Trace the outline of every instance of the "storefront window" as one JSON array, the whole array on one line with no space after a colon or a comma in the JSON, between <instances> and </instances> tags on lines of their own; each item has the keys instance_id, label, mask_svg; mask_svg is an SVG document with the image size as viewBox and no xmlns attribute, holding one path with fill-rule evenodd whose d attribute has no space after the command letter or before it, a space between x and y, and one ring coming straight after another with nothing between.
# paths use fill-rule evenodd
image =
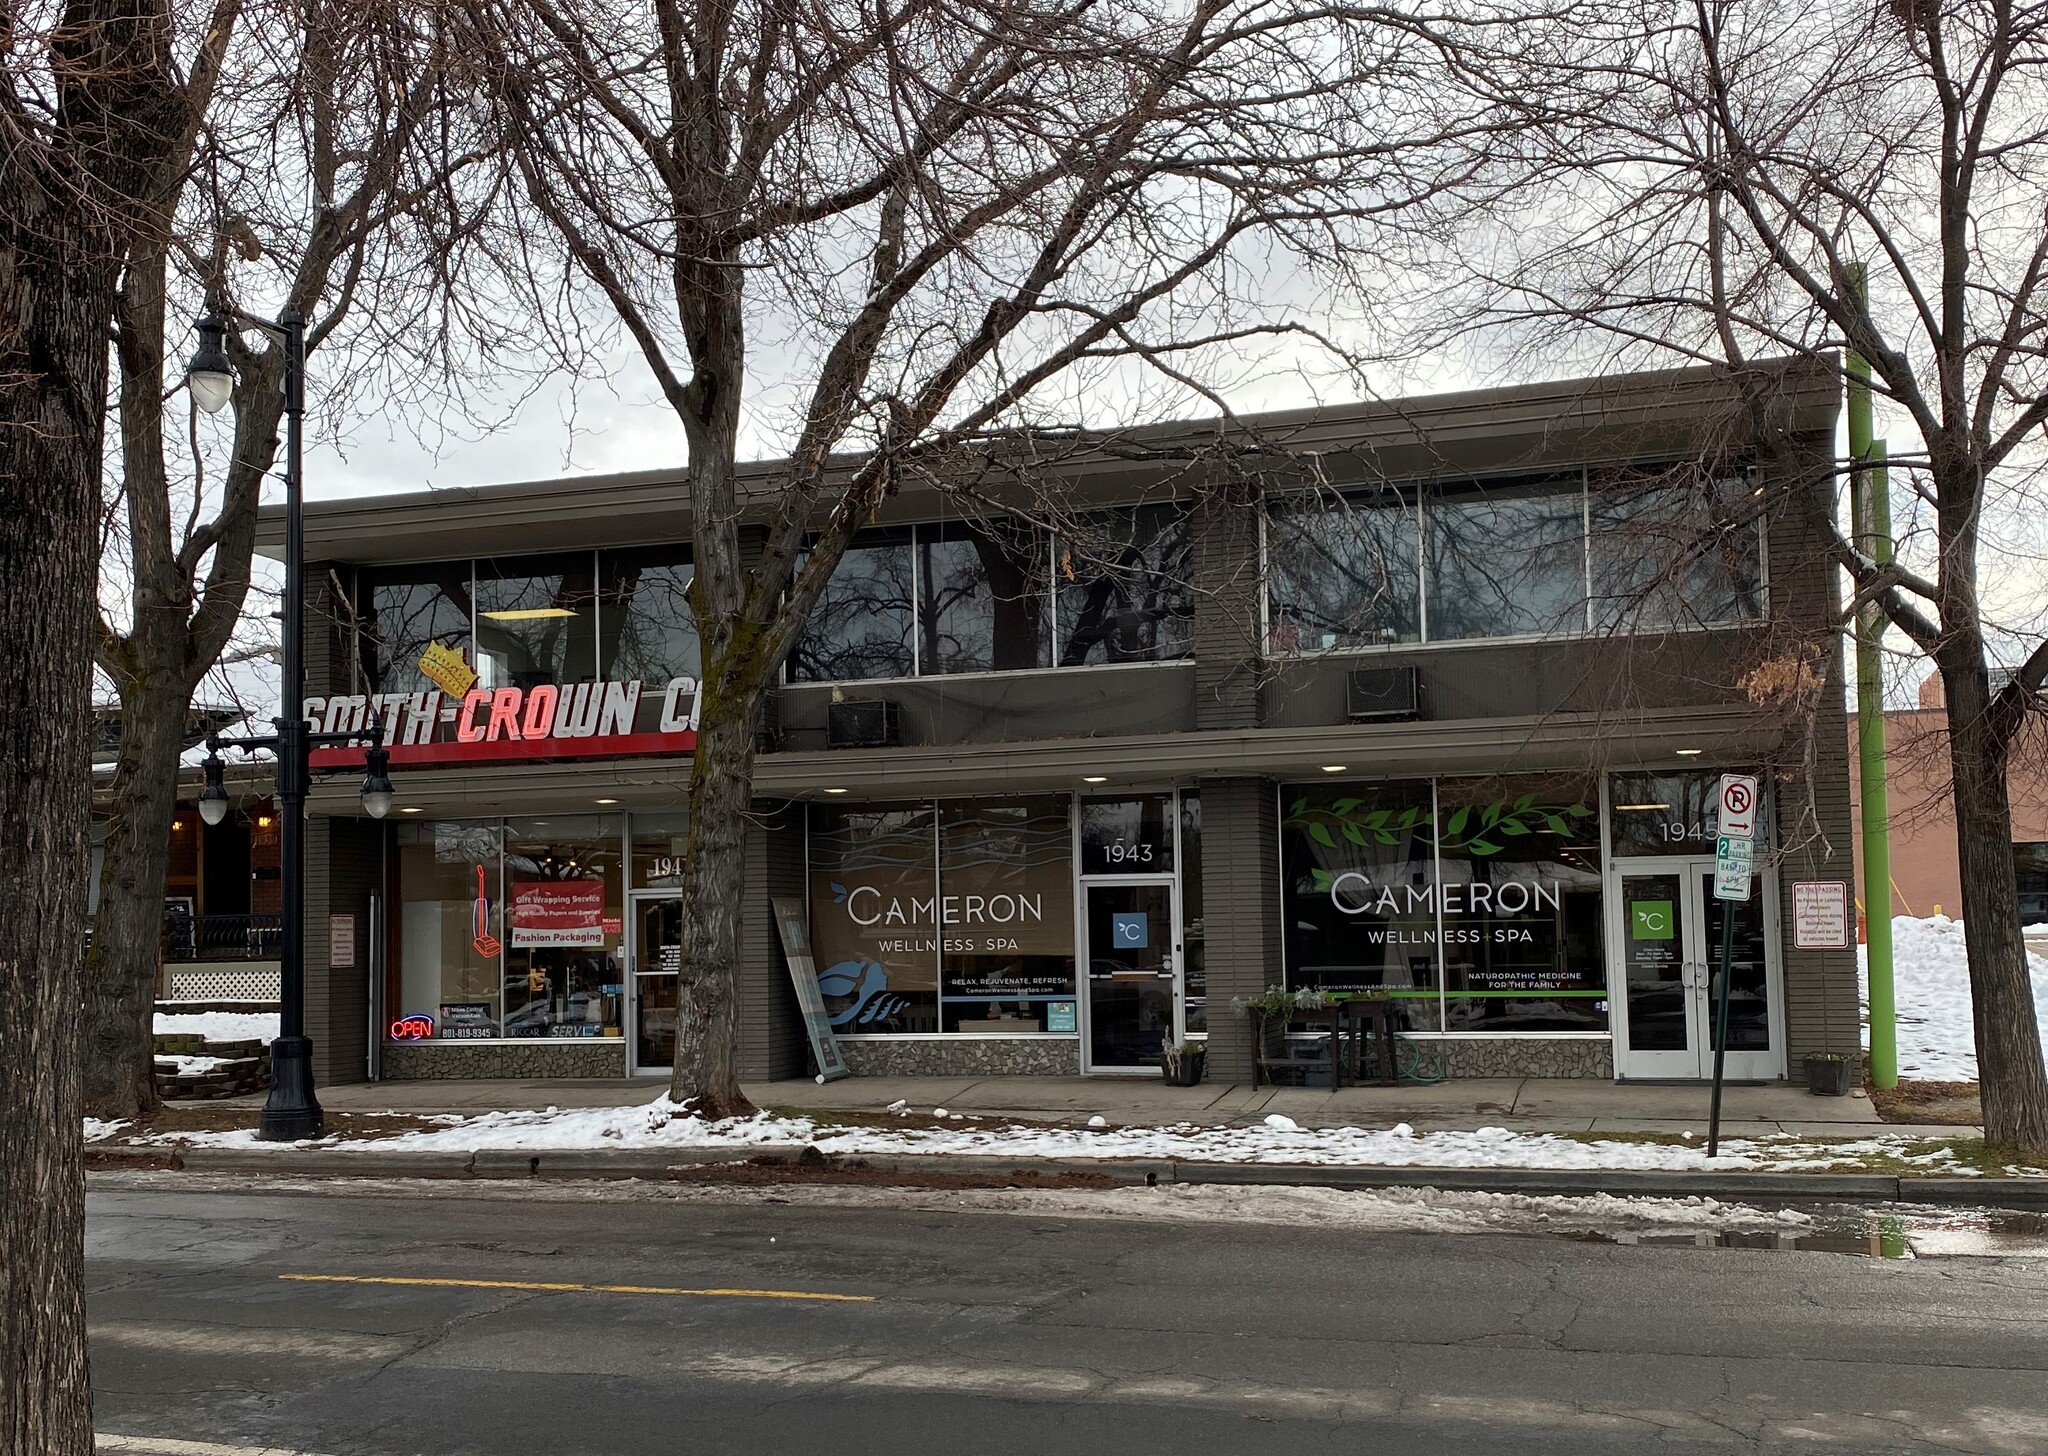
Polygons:
<instances>
[{"instance_id":1,"label":"storefront window","mask_svg":"<svg viewBox=\"0 0 2048 1456\"><path fill-rule=\"evenodd\" d=\"M835 1031L844 1034L935 1032L938 1028L939 911L936 866L936 812L929 803L812 807L809 822L811 930L823 997Z\"/></svg>"},{"instance_id":2,"label":"storefront window","mask_svg":"<svg viewBox=\"0 0 2048 1456\"><path fill-rule=\"evenodd\" d=\"M1711 476L1688 464L1661 471L1631 471L1596 481L1590 496L1590 559L1595 628L1639 630L1753 620L1763 615L1763 524L1758 507L1759 488L1740 475Z\"/></svg>"},{"instance_id":3,"label":"storefront window","mask_svg":"<svg viewBox=\"0 0 2048 1456\"><path fill-rule=\"evenodd\" d=\"M911 676L915 670L915 606L912 532L904 528L862 532L843 556L792 653L787 670L791 681L837 681Z\"/></svg>"},{"instance_id":4,"label":"storefront window","mask_svg":"<svg viewBox=\"0 0 2048 1456\"><path fill-rule=\"evenodd\" d=\"M666 546L634 550L604 551L599 558L598 662L596 676L602 679L662 684L680 676L697 678L701 671L700 643L688 596L694 573L688 546Z\"/></svg>"},{"instance_id":5,"label":"storefront window","mask_svg":"<svg viewBox=\"0 0 2048 1456\"><path fill-rule=\"evenodd\" d=\"M596 596L593 579L595 554L587 552L551 557L480 560L476 563L476 666L480 688L523 687L588 681L596 677Z\"/></svg>"},{"instance_id":6,"label":"storefront window","mask_svg":"<svg viewBox=\"0 0 2048 1456\"><path fill-rule=\"evenodd\" d=\"M437 643L469 656L471 643L471 564L466 560L391 571L367 572L363 577L358 600L362 629L358 642L362 669L371 690L378 693L416 693L434 686L419 669L419 660L428 647Z\"/></svg>"},{"instance_id":7,"label":"storefront window","mask_svg":"<svg viewBox=\"0 0 2048 1456\"><path fill-rule=\"evenodd\" d=\"M552 815L507 821L505 843L504 1034L509 1037L615 1037L623 1035L624 984L621 822L614 816Z\"/></svg>"},{"instance_id":8,"label":"storefront window","mask_svg":"<svg viewBox=\"0 0 2048 1456\"><path fill-rule=\"evenodd\" d=\"M1607 1026L1597 799L1588 783L1567 777L1376 784L1322 784L1282 789L1282 845L1289 985L1338 992L1388 994L1402 1002L1407 1030L1468 1032L1605 1031Z\"/></svg>"},{"instance_id":9,"label":"storefront window","mask_svg":"<svg viewBox=\"0 0 2048 1456\"><path fill-rule=\"evenodd\" d=\"M1043 536L1014 522L960 523L917 528L919 614L922 632L919 667L923 674L1042 668L1050 661L1050 631L1047 586L1048 553Z\"/></svg>"},{"instance_id":10,"label":"storefront window","mask_svg":"<svg viewBox=\"0 0 2048 1456\"><path fill-rule=\"evenodd\" d=\"M1621 773L1610 777L1611 843L1614 856L1714 855L1717 848L1720 769L1668 774ZM1758 807L1756 839L1768 844L1770 795L1765 793Z\"/></svg>"},{"instance_id":11,"label":"storefront window","mask_svg":"<svg viewBox=\"0 0 2048 1456\"><path fill-rule=\"evenodd\" d=\"M1426 533L1428 638L1436 641L1574 632L1585 630L1586 576L1584 498L1578 475L1563 481L1436 490L1429 497Z\"/></svg>"},{"instance_id":12,"label":"storefront window","mask_svg":"<svg viewBox=\"0 0 2048 1456\"><path fill-rule=\"evenodd\" d=\"M941 988L943 1030L959 1032L1038 1032L1047 1030L1049 1004L1075 1002L1073 872L1067 800L1061 795L993 800L948 800L940 808L939 887L943 946Z\"/></svg>"},{"instance_id":13,"label":"storefront window","mask_svg":"<svg viewBox=\"0 0 2048 1456\"><path fill-rule=\"evenodd\" d=\"M1471 1032L1604 1031L1608 1028L1597 792L1591 783L1552 778L1507 778L1486 780L1441 780L1438 785L1438 901L1442 917L1446 1030Z\"/></svg>"},{"instance_id":14,"label":"storefront window","mask_svg":"<svg viewBox=\"0 0 2048 1456\"><path fill-rule=\"evenodd\" d=\"M496 1037L500 1031L500 958L505 927L502 911L502 835L497 823L402 823L394 827L398 860L399 914L399 964L390 1035L394 1040L463 1040Z\"/></svg>"},{"instance_id":15,"label":"storefront window","mask_svg":"<svg viewBox=\"0 0 2048 1456\"><path fill-rule=\"evenodd\" d=\"M1425 782L1365 785L1336 783L1282 788L1282 863L1288 985L1292 987L1397 997L1401 1025L1408 1030L1439 1030L1439 950L1431 785Z\"/></svg>"},{"instance_id":16,"label":"storefront window","mask_svg":"<svg viewBox=\"0 0 2048 1456\"><path fill-rule=\"evenodd\" d=\"M1267 546L1271 651L1277 655L1420 641L1420 503L1413 492L1384 488L1275 507L1268 517Z\"/></svg>"},{"instance_id":17,"label":"storefront window","mask_svg":"<svg viewBox=\"0 0 2048 1456\"><path fill-rule=\"evenodd\" d=\"M1188 654L1193 613L1189 519L1184 506L1168 503L1088 515L1060 535L1057 551L1057 593L1058 661L1062 668L1090 664L1172 660Z\"/></svg>"}]
</instances>

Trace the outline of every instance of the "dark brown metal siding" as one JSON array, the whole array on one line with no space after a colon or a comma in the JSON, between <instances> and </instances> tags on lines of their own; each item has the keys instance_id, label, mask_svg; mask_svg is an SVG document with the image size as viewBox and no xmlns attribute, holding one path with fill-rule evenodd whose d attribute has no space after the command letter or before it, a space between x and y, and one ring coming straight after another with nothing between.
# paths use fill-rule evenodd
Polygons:
<instances>
[{"instance_id":1,"label":"dark brown metal siding","mask_svg":"<svg viewBox=\"0 0 2048 1456\"><path fill-rule=\"evenodd\" d=\"M779 1080L809 1075L806 1040L769 902L778 895L803 899L805 858L803 805L760 806L746 838L747 898L744 905L741 946L739 1056L741 1077L747 1081Z\"/></svg>"},{"instance_id":2,"label":"dark brown metal siding","mask_svg":"<svg viewBox=\"0 0 2048 1456\"><path fill-rule=\"evenodd\" d=\"M1247 1019L1231 1007L1232 998L1250 996L1281 979L1281 935L1277 849L1277 810L1273 783L1262 778L1201 781L1203 825L1202 863L1209 1036L1207 1080L1219 1084L1250 1083L1253 1073L1251 1036Z\"/></svg>"}]
</instances>

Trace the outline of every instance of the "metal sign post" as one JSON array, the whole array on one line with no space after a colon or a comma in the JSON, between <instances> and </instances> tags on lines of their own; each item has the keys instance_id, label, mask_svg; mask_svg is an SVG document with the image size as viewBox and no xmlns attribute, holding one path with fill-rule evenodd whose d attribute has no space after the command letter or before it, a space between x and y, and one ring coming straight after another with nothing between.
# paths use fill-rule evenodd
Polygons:
<instances>
[{"instance_id":1,"label":"metal sign post","mask_svg":"<svg viewBox=\"0 0 2048 1456\"><path fill-rule=\"evenodd\" d=\"M1710 1158L1718 1155L1719 1128L1724 1081L1728 1015L1732 975L1733 903L1748 900L1750 893L1758 783L1753 775L1722 775L1720 783L1716 864L1714 893L1721 906L1722 929L1719 979L1715 994L1713 1041L1715 1051L1707 1153Z\"/></svg>"}]
</instances>

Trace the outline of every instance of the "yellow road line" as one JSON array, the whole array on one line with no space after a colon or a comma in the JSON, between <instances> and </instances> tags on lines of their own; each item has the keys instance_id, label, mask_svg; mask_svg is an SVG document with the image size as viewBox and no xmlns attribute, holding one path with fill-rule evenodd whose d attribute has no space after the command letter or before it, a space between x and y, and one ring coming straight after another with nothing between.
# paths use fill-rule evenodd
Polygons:
<instances>
[{"instance_id":1,"label":"yellow road line","mask_svg":"<svg viewBox=\"0 0 2048 1456\"><path fill-rule=\"evenodd\" d=\"M466 1288L545 1292L571 1292L837 1302L875 1302L876 1296L790 1290L727 1288L688 1288L632 1285L387 1276L363 1276L306 1274L285 1274L277 1277L284 1281L442 1288Z\"/></svg>"}]
</instances>

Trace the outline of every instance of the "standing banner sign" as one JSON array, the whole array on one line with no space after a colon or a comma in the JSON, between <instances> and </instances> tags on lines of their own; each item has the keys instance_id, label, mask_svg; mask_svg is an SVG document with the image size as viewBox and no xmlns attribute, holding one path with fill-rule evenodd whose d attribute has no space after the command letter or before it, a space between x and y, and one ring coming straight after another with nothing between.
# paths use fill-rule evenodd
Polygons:
<instances>
[{"instance_id":1,"label":"standing banner sign","mask_svg":"<svg viewBox=\"0 0 2048 1456\"><path fill-rule=\"evenodd\" d=\"M1716 865L1714 887L1715 898L1725 902L1740 902L1749 900L1754 866L1753 847L1759 790L1758 778L1750 775L1724 774L1719 781ZM1720 972L1716 990L1714 1016L1714 1071L1707 1156L1716 1157L1724 1076L1732 965L1734 912L1731 904L1721 907L1722 926Z\"/></svg>"},{"instance_id":2,"label":"standing banner sign","mask_svg":"<svg viewBox=\"0 0 2048 1456\"><path fill-rule=\"evenodd\" d=\"M814 1081L820 1084L850 1075L837 1044L818 984L817 973L807 934L803 901L777 896L771 901L786 961L817 1069Z\"/></svg>"}]
</instances>

